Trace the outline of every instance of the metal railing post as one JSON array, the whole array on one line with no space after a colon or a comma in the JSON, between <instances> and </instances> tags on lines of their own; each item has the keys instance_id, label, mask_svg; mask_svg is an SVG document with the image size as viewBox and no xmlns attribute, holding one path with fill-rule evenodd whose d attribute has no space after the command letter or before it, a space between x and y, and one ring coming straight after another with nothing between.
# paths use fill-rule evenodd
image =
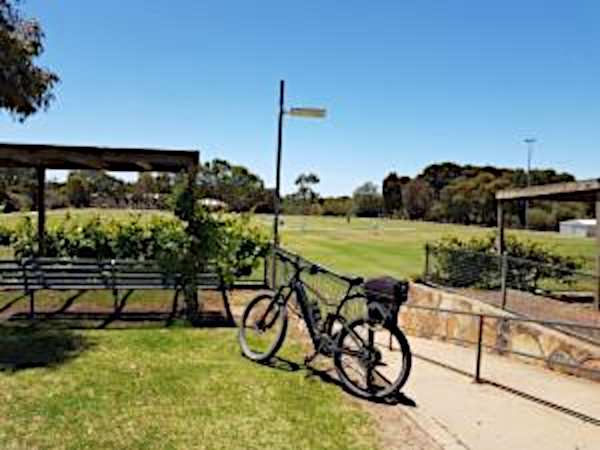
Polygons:
<instances>
[{"instance_id":1,"label":"metal railing post","mask_svg":"<svg viewBox=\"0 0 600 450\"><path fill-rule=\"evenodd\" d=\"M424 280L426 283L429 279L429 266L430 260L429 262L430 254L430 248L429 244L425 244L425 259L424 276Z\"/></svg>"},{"instance_id":2,"label":"metal railing post","mask_svg":"<svg viewBox=\"0 0 600 450\"><path fill-rule=\"evenodd\" d=\"M481 381L480 372L481 374L481 365L482 347L482 343L484 324L484 316L479 314L479 327L477 347L477 353L475 373L474 382L479 384Z\"/></svg>"}]
</instances>

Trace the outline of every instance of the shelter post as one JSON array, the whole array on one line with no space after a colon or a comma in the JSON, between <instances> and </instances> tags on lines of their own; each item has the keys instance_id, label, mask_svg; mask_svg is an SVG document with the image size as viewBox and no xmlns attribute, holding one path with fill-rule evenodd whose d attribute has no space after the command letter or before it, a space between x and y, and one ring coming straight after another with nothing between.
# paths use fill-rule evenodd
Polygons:
<instances>
[{"instance_id":1,"label":"shelter post","mask_svg":"<svg viewBox=\"0 0 600 450\"><path fill-rule=\"evenodd\" d=\"M503 201L498 199L497 206L497 217L498 237L497 248L499 256L502 256L504 252L504 216Z\"/></svg>"},{"instance_id":2,"label":"shelter post","mask_svg":"<svg viewBox=\"0 0 600 450\"><path fill-rule=\"evenodd\" d=\"M598 192L596 200L596 239L597 245L596 260L596 267L595 290L594 304L596 311L600 310L600 193Z\"/></svg>"},{"instance_id":3,"label":"shelter post","mask_svg":"<svg viewBox=\"0 0 600 450\"><path fill-rule=\"evenodd\" d=\"M38 241L39 243L38 256L45 256L45 214L46 216L45 207L45 168L42 166L37 166L37 201L38 223Z\"/></svg>"}]
</instances>

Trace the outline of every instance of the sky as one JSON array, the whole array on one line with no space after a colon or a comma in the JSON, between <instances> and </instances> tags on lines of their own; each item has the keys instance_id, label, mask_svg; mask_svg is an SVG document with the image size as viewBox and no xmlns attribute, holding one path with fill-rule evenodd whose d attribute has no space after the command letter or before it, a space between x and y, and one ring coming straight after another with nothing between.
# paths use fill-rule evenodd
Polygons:
<instances>
[{"instance_id":1,"label":"sky","mask_svg":"<svg viewBox=\"0 0 600 450\"><path fill-rule=\"evenodd\" d=\"M53 106L21 123L4 113L0 114L0 141L200 150L202 161L220 157L246 166L274 186L280 80L285 80L287 107L326 107L326 119L284 118L282 191L291 193L298 173L316 172L322 180L317 190L323 195L347 195L365 181L380 183L390 171L413 177L429 164L444 161L518 168L527 165L526 138L535 138L532 166L567 171L582 179L600 177L600 3L596 0L383 0L371 2L350 0L211 0L102 0L28 0L21 4L25 14L39 19L46 33L45 52L39 63L57 72L61 79Z\"/></svg>"}]
</instances>

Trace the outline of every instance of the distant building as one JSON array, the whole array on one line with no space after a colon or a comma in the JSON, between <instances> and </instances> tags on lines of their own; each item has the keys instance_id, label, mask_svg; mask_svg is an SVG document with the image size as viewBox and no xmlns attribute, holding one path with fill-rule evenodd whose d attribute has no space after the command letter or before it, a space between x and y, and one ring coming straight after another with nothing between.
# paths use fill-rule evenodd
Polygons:
<instances>
[{"instance_id":1,"label":"distant building","mask_svg":"<svg viewBox=\"0 0 600 450\"><path fill-rule=\"evenodd\" d=\"M227 210L228 208L228 204L220 200L216 199L209 198L205 198L200 200L199 199L199 203L203 205L205 207L210 211L218 211Z\"/></svg>"},{"instance_id":2,"label":"distant building","mask_svg":"<svg viewBox=\"0 0 600 450\"><path fill-rule=\"evenodd\" d=\"M594 237L596 232L597 224L596 219L576 219L572 220L561 222L559 226L560 234L575 236L580 237Z\"/></svg>"}]
</instances>

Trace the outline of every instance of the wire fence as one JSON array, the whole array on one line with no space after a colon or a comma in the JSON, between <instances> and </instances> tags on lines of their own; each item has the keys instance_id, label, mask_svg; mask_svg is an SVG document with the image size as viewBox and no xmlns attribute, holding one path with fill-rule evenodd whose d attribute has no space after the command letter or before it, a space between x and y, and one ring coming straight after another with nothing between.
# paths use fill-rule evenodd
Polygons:
<instances>
[{"instance_id":1,"label":"wire fence","mask_svg":"<svg viewBox=\"0 0 600 450\"><path fill-rule=\"evenodd\" d=\"M336 273L332 270L303 258L299 255L282 249L277 249L275 259L269 258L267 266L266 278L271 289L276 290L282 286L287 285L295 273L295 268L291 261L308 270L302 271L300 278L304 286L309 306L318 306L324 319L329 314L335 314L341 302L348 292L350 287L349 278ZM348 314L357 315L366 312L366 304L358 302L349 302L347 306L349 310L344 312ZM320 269L315 273L311 273L309 269L315 265ZM275 262L275 271L273 272L273 262Z\"/></svg>"},{"instance_id":2,"label":"wire fence","mask_svg":"<svg viewBox=\"0 0 600 450\"><path fill-rule=\"evenodd\" d=\"M587 328L586 325L600 326L600 312L594 298L600 282L596 275L575 269L509 256L467 250L445 249L427 246L424 281L430 284L436 285L462 293L513 313L535 319L547 321L560 321L583 324L583 328L554 326L566 332L600 344L600 330Z\"/></svg>"}]
</instances>

